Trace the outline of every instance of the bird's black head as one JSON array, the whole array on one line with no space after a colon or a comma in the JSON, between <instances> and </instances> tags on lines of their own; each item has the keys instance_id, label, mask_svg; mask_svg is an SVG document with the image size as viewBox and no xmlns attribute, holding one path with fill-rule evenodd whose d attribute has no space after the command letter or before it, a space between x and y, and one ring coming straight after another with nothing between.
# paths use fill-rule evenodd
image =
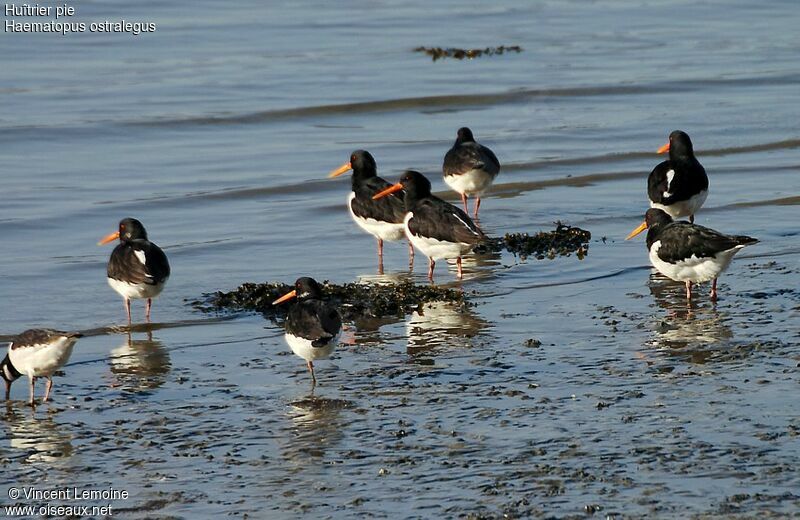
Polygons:
<instances>
[{"instance_id":1,"label":"bird's black head","mask_svg":"<svg viewBox=\"0 0 800 520\"><path fill-rule=\"evenodd\" d=\"M662 210L657 208L648 209L645 215L645 221L647 224L647 228L651 229L656 226L668 224L673 222L672 218L669 214Z\"/></svg>"},{"instance_id":2,"label":"bird's black head","mask_svg":"<svg viewBox=\"0 0 800 520\"><path fill-rule=\"evenodd\" d=\"M399 182L403 187L406 193L405 198L407 205L409 201L414 201L429 196L431 193L431 182L423 175L420 172L412 170L407 170L401 177Z\"/></svg>"},{"instance_id":3,"label":"bird's black head","mask_svg":"<svg viewBox=\"0 0 800 520\"><path fill-rule=\"evenodd\" d=\"M367 150L357 150L352 152L350 158L350 164L353 170L355 176L359 176L364 178L377 176L377 169L376 162L372 155Z\"/></svg>"},{"instance_id":4,"label":"bird's black head","mask_svg":"<svg viewBox=\"0 0 800 520\"><path fill-rule=\"evenodd\" d=\"M141 222L133 218L125 218L119 222L119 237L122 242L140 239L147 240L147 233Z\"/></svg>"},{"instance_id":5,"label":"bird's black head","mask_svg":"<svg viewBox=\"0 0 800 520\"><path fill-rule=\"evenodd\" d=\"M675 130L669 134L669 152L670 158L692 158L694 155L692 142L688 134L680 130Z\"/></svg>"},{"instance_id":6,"label":"bird's black head","mask_svg":"<svg viewBox=\"0 0 800 520\"><path fill-rule=\"evenodd\" d=\"M660 226L673 222L672 217L662 210L656 208L652 208L647 210L644 221L626 237L626 240L631 239L647 229L648 231L648 249L651 244L652 239L659 231L652 231Z\"/></svg>"},{"instance_id":7,"label":"bird's black head","mask_svg":"<svg viewBox=\"0 0 800 520\"><path fill-rule=\"evenodd\" d=\"M475 142L472 132L468 127L461 127L457 132L457 138L455 144L456 145L469 142Z\"/></svg>"},{"instance_id":8,"label":"bird's black head","mask_svg":"<svg viewBox=\"0 0 800 520\"><path fill-rule=\"evenodd\" d=\"M296 280L295 285L296 296L298 300L311 299L320 299L322 296L322 290L320 285L312 277L301 277Z\"/></svg>"},{"instance_id":9,"label":"bird's black head","mask_svg":"<svg viewBox=\"0 0 800 520\"><path fill-rule=\"evenodd\" d=\"M8 353L0 364L0 376L8 385L17 379L22 375L11 363Z\"/></svg>"}]
</instances>

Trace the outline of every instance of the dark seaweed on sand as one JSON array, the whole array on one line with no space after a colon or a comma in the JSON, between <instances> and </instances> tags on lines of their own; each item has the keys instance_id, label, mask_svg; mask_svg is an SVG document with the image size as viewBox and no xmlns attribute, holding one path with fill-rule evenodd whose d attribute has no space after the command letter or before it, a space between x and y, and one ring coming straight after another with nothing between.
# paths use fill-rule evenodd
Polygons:
<instances>
[{"instance_id":1,"label":"dark seaweed on sand","mask_svg":"<svg viewBox=\"0 0 800 520\"><path fill-rule=\"evenodd\" d=\"M466 306L470 305L464 291L433 285L417 285L409 281L390 284L366 284L362 283L332 284L326 281L322 288L325 299L338 307L344 319L350 321L366 318L401 317L428 302L444 301ZM534 256L539 259L568 256L574 253L581 260L587 253L591 235L588 231L556 222L556 230L532 235L525 233L510 233L501 238L488 238L475 249L476 253L499 252L504 249L523 258ZM282 318L290 306L284 305L273 306L272 302L295 287L283 283L267 282L263 283L245 283L235 290L228 292L219 291L204 295L204 299L192 302L194 307L204 312L243 311L256 311L268 318Z\"/></svg>"},{"instance_id":2,"label":"dark seaweed on sand","mask_svg":"<svg viewBox=\"0 0 800 520\"><path fill-rule=\"evenodd\" d=\"M461 60L466 59L472 59L482 56L501 55L507 52L514 52L519 53L523 50L519 45L506 46L502 45L497 47L487 47L483 49L442 48L440 47L427 47L421 46L414 49L414 52L424 53L431 56L433 62L443 58L452 58Z\"/></svg>"},{"instance_id":3,"label":"dark seaweed on sand","mask_svg":"<svg viewBox=\"0 0 800 520\"><path fill-rule=\"evenodd\" d=\"M503 238L489 238L482 244L475 249L475 253L499 252L505 249L523 259L532 256L540 260L546 258L552 259L558 256L568 256L574 253L581 261L588 253L589 242L591 238L591 232L579 228L566 225L557 221L555 231L541 232L531 235L524 233L507 233Z\"/></svg>"},{"instance_id":4,"label":"dark seaweed on sand","mask_svg":"<svg viewBox=\"0 0 800 520\"><path fill-rule=\"evenodd\" d=\"M421 304L436 301L447 301L466 306L468 305L464 291L429 285L417 285L409 281L391 284L365 284L361 283L331 284L326 281L322 287L325 299L337 307L345 320L351 321L367 317L378 318L394 316L401 317L417 308ZM291 305L272 306L272 302L295 287L282 283L269 282L265 283L244 283L238 289L228 292L219 291L205 295L205 299L191 303L194 307L205 312L238 311L258 311L268 318L279 318L285 315Z\"/></svg>"}]
</instances>

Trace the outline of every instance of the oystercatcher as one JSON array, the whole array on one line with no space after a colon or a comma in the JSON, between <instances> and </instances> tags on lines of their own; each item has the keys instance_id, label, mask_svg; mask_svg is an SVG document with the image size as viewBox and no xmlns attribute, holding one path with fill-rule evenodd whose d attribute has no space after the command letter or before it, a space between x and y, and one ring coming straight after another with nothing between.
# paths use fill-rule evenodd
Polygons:
<instances>
[{"instance_id":1,"label":"oystercatcher","mask_svg":"<svg viewBox=\"0 0 800 520\"><path fill-rule=\"evenodd\" d=\"M468 213L467 197L473 193L476 197L474 216L477 218L481 200L481 195L490 187L500 170L500 164L495 154L487 147L476 142L470 129L462 126L457 133L457 138L453 146L444 156L443 171L444 181L455 191L461 195L465 213Z\"/></svg>"},{"instance_id":2,"label":"oystercatcher","mask_svg":"<svg viewBox=\"0 0 800 520\"><path fill-rule=\"evenodd\" d=\"M139 220L126 218L120 221L118 230L103 238L97 245L102 245L117 239L120 241L111 254L107 268L108 283L117 292L123 296L129 324L131 320L131 299L147 299L146 308L146 318L149 322L152 299L161 293L170 275L170 267L165 253L156 245L148 240L146 230Z\"/></svg>"},{"instance_id":3,"label":"oystercatcher","mask_svg":"<svg viewBox=\"0 0 800 520\"><path fill-rule=\"evenodd\" d=\"M321 288L315 280L309 277L301 277L296 280L294 289L273 302L273 306L297 297L298 301L289 311L285 323L285 339L294 354L306 360L308 369L312 377L312 385L316 385L313 360L328 358L334 350L341 334L342 326L341 318L337 309L323 301Z\"/></svg>"},{"instance_id":4,"label":"oystercatcher","mask_svg":"<svg viewBox=\"0 0 800 520\"><path fill-rule=\"evenodd\" d=\"M660 163L653 169L648 178L648 197L650 201L650 207L663 210L673 218L689 217L689 222L694 223L694 215L704 203L708 194L708 178L703 167L695 157L691 140L685 132L676 129L669 136L669 140L665 145L658 149L657 153L669 152L669 159Z\"/></svg>"},{"instance_id":5,"label":"oystercatcher","mask_svg":"<svg viewBox=\"0 0 800 520\"><path fill-rule=\"evenodd\" d=\"M10 396L11 383L23 375L27 375L30 382L30 405L34 405L34 392L35 382L38 377L46 377L47 383L43 403L48 400L53 385L51 376L67 362L77 340L82 334L75 332L65 332L49 329L30 329L16 336L9 345L7 354L0 364L0 374L5 381L6 391L6 401Z\"/></svg>"},{"instance_id":6,"label":"oystercatcher","mask_svg":"<svg viewBox=\"0 0 800 520\"><path fill-rule=\"evenodd\" d=\"M379 266L383 265L383 241L400 241L405 235L404 226L405 208L402 194L397 194L375 201L372 196L392 185L377 175L376 163L372 155L364 150L357 150L351 153L349 161L330 173L329 178L334 178L352 169L352 190L348 199L348 208L353 219L360 228L376 237L378 245ZM409 241L409 261L413 264L414 249Z\"/></svg>"},{"instance_id":7,"label":"oystercatcher","mask_svg":"<svg viewBox=\"0 0 800 520\"><path fill-rule=\"evenodd\" d=\"M405 189L404 201L407 213L404 220L405 232L411 243L429 258L428 278L432 281L435 260L455 258L457 265L457 276L459 280L463 277L461 257L470 251L486 237L464 211L431 194L431 185L428 179L418 172L410 170L405 172L398 183L373 196L375 200Z\"/></svg>"},{"instance_id":8,"label":"oystercatcher","mask_svg":"<svg viewBox=\"0 0 800 520\"><path fill-rule=\"evenodd\" d=\"M626 240L632 238L648 228L646 241L651 263L658 271L672 280L685 282L687 299L692 299L692 284L713 280L711 295L712 301L717 299L717 278L729 265L734 255L746 246L757 243L757 239L747 236L726 235L708 228L683 221L674 221L664 210L652 208L646 212L644 222L627 236Z\"/></svg>"}]
</instances>

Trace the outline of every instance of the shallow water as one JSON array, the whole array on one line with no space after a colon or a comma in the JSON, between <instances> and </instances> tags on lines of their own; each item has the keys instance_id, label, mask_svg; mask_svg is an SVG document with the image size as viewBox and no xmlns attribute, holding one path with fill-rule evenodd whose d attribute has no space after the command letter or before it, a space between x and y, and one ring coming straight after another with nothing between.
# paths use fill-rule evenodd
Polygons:
<instances>
[{"instance_id":1,"label":"shallow water","mask_svg":"<svg viewBox=\"0 0 800 520\"><path fill-rule=\"evenodd\" d=\"M354 4L347 10L322 1L266 8L260 3L80 3L78 17L155 20L159 30L153 35L3 35L0 87L6 101L0 117L0 155L4 200L0 216L1 341L27 328L44 326L85 331L63 376L55 380L54 403L29 410L25 381L16 383L0 424L0 502L12 486L127 489L130 499L111 502L117 517L293 516L303 511L324 517L595 516L668 518L791 515L800 511L797 384L800 251L796 227L800 188L797 10L795 2L517 2L477 7L461 3ZM588 257L521 261L508 254L467 260L465 281L437 265L437 282L474 292L468 314L439 304L399 321L350 324L351 341L317 366L320 383L312 394L303 362L290 353L277 326L255 315L208 316L187 304L209 291L234 289L241 281L291 281L301 274L338 282L376 279L375 243L352 224L344 208L350 181L324 179L357 148L369 149L388 179L411 166L431 175L435 188L454 200L437 174L444 154L463 124L497 152L504 169L482 207L482 227L491 234L549 229L557 219L593 232ZM643 240L621 240L642 219L646 175L661 158L653 153L676 127L688 131L711 180L711 192L697 222L723 231L756 236L762 241L740 254L720 281L721 300L711 306L704 286L688 308L681 287L650 273ZM123 303L104 281L109 249L93 245L125 216L137 216L169 256L174 275L154 307L154 324L125 328ZM410 50L419 45L484 47L521 44L522 54L434 62ZM425 280L424 260L408 275L405 245L388 243L384 278ZM143 322L143 304L135 303L134 320Z\"/></svg>"}]
</instances>

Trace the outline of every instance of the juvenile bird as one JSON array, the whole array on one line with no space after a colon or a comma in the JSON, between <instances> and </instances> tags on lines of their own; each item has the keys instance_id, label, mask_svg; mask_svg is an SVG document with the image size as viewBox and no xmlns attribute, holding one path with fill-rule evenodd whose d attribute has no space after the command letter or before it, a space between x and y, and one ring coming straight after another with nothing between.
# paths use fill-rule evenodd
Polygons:
<instances>
[{"instance_id":1,"label":"juvenile bird","mask_svg":"<svg viewBox=\"0 0 800 520\"><path fill-rule=\"evenodd\" d=\"M67 363L77 340L82 334L75 332L65 332L49 329L31 329L25 331L14 338L8 347L7 354L0 364L0 375L4 379L6 388L5 399L9 400L11 383L23 375L28 376L30 384L30 406L34 405L34 392L35 382L38 377L46 377L47 383L43 403L48 400L53 384L51 377L54 373Z\"/></svg>"}]
</instances>

